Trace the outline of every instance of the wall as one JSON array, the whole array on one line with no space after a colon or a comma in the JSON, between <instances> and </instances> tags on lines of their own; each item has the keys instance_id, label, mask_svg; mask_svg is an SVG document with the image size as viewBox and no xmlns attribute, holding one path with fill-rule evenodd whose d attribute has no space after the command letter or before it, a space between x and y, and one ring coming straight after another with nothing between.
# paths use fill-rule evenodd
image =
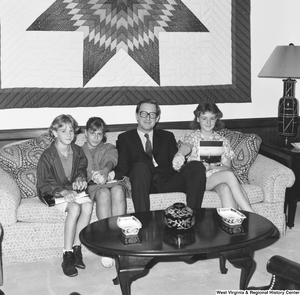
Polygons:
<instances>
[{"instance_id":1,"label":"wall","mask_svg":"<svg viewBox=\"0 0 300 295\"><path fill-rule=\"evenodd\" d=\"M219 105L224 114L224 119L245 118L253 118L276 117L277 113L278 100L282 96L283 88L283 82L279 79L274 79L258 78L257 75L272 52L277 45L287 45L292 42L296 45L300 45L300 35L298 31L300 27L300 20L299 16L300 6L300 0L251 0L251 16L252 70L252 103L226 104ZM134 123L134 118L135 106L117 106L113 107L81 108L57 109L53 108L41 109L22 109L0 110L0 129L11 129L32 128L39 127L43 128L49 126L54 117L63 113L71 114L76 118L80 125L84 125L87 120L90 116L100 116L109 124ZM188 121L193 119L192 113L197 105L181 105L179 106L162 106L162 111L161 122L178 121ZM296 98L299 92L296 84Z\"/></svg>"}]
</instances>

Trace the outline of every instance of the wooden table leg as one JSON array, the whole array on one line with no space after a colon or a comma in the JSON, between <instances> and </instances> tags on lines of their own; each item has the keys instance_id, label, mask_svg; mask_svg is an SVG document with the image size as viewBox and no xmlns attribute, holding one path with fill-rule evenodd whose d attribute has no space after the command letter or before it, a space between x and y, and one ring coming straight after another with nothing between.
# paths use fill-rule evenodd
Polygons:
<instances>
[{"instance_id":1,"label":"wooden table leg","mask_svg":"<svg viewBox=\"0 0 300 295\"><path fill-rule=\"evenodd\" d=\"M2 245L3 229L1 223L0 226L0 286L4 285L3 284L3 272L2 257Z\"/></svg>"},{"instance_id":2,"label":"wooden table leg","mask_svg":"<svg viewBox=\"0 0 300 295\"><path fill-rule=\"evenodd\" d=\"M297 203L299 201L295 200L291 202L287 205L286 215L287 213L287 225L290 229L294 227L295 215L296 215Z\"/></svg>"},{"instance_id":3,"label":"wooden table leg","mask_svg":"<svg viewBox=\"0 0 300 295\"><path fill-rule=\"evenodd\" d=\"M241 290L245 290L246 289L251 277L252 273L252 269L254 265L253 260L253 252L251 248L249 247L248 247L240 249L232 250L224 252L220 252L220 269L221 273L226 274L227 272L227 268L225 267L226 259L234 266L241 269L240 286L239 286Z\"/></svg>"},{"instance_id":4,"label":"wooden table leg","mask_svg":"<svg viewBox=\"0 0 300 295\"><path fill-rule=\"evenodd\" d=\"M148 272L147 268L146 270L146 265L154 258L152 257L142 257L126 256L122 256L118 255L120 256L115 256L116 267L117 273L117 277L114 281L115 284L119 283L122 293L122 295L130 295L131 293L130 287L132 282L135 278L145 276Z\"/></svg>"}]
</instances>

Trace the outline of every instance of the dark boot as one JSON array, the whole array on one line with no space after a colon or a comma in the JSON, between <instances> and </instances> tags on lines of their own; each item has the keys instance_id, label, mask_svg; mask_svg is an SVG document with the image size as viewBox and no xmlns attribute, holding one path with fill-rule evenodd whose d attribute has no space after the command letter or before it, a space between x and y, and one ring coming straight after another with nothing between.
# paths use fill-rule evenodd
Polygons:
<instances>
[{"instance_id":1,"label":"dark boot","mask_svg":"<svg viewBox=\"0 0 300 295\"><path fill-rule=\"evenodd\" d=\"M85 269L85 264L83 262L81 248L81 246L73 246L73 252L74 262L74 266L81 269Z\"/></svg>"},{"instance_id":2,"label":"dark boot","mask_svg":"<svg viewBox=\"0 0 300 295\"><path fill-rule=\"evenodd\" d=\"M62 268L65 275L72 277L76 276L78 274L77 270L74 265L73 257L73 253L70 251L66 251L63 255L63 259Z\"/></svg>"}]
</instances>

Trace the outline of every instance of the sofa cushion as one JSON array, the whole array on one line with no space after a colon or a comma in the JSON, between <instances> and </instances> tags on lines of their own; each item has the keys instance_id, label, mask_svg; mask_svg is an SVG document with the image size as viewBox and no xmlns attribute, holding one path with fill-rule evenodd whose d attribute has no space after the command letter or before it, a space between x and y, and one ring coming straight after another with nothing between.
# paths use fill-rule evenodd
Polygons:
<instances>
[{"instance_id":1,"label":"sofa cushion","mask_svg":"<svg viewBox=\"0 0 300 295\"><path fill-rule=\"evenodd\" d=\"M60 223L64 221L65 219L65 213L62 212L54 207L49 207L40 201L38 197L27 199L22 199L20 204L17 210L17 220L21 222L27 222L31 223L35 222L42 223Z\"/></svg>"},{"instance_id":2,"label":"sofa cushion","mask_svg":"<svg viewBox=\"0 0 300 295\"><path fill-rule=\"evenodd\" d=\"M27 199L22 199L20 204L17 210L17 218L18 222L29 223L61 223L65 221L66 213L62 212L54 207L49 207L40 201L38 197ZM96 204L94 202L94 209L91 218L91 222L97 221L96 211L95 208Z\"/></svg>"},{"instance_id":3,"label":"sofa cushion","mask_svg":"<svg viewBox=\"0 0 300 295\"><path fill-rule=\"evenodd\" d=\"M44 150L49 147L53 140L53 139L47 132L38 137L30 140L24 141L18 144L10 145L4 147L0 149L0 165L2 169L6 171L14 178L18 185L21 192L22 198L31 198L37 196L36 185L36 170L39 159Z\"/></svg>"},{"instance_id":4,"label":"sofa cushion","mask_svg":"<svg viewBox=\"0 0 300 295\"><path fill-rule=\"evenodd\" d=\"M239 181L243 184L249 184L248 173L251 166L254 162L258 154L259 150L262 140L258 135L254 134L246 134L241 132L229 130L225 128L217 132L222 136L228 139L233 150L235 155L231 162L232 166L232 170L235 175Z\"/></svg>"},{"instance_id":5,"label":"sofa cushion","mask_svg":"<svg viewBox=\"0 0 300 295\"><path fill-rule=\"evenodd\" d=\"M246 192L249 202L252 206L252 204L256 204L260 203L264 201L264 193L263 188L257 185L249 184L243 184L242 186Z\"/></svg>"}]
</instances>

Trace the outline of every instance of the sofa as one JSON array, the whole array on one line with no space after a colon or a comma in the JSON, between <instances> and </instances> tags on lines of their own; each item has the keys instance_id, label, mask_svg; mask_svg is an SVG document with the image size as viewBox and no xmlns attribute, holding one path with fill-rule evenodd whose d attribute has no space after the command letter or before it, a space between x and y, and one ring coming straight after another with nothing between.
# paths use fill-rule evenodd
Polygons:
<instances>
[{"instance_id":1,"label":"sofa","mask_svg":"<svg viewBox=\"0 0 300 295\"><path fill-rule=\"evenodd\" d=\"M4 230L2 248L4 264L18 262L28 262L57 257L61 257L62 253L65 214L52 207L48 207L38 199L35 187L36 179L36 168L40 155L51 143L52 139L46 132L34 138L6 145L0 149L0 221ZM256 135L223 129L219 132L229 139L236 156L233 162L232 169L246 190L249 200L255 212L269 219L277 228L282 237L285 233L286 225L284 212L285 190L293 185L296 178L290 169L279 163L260 154L259 149L262 140ZM151 210L162 210L176 202L186 202L185 193L178 193L150 194ZM216 208L221 206L220 198L215 192L205 191L202 207ZM115 144L118 134L123 131L107 132L107 142ZM184 135L189 129L172 129L176 139L183 140ZM81 146L86 140L83 132L76 137L76 144ZM127 197L127 213L134 213L134 207L131 199ZM96 221L95 209L90 222ZM88 253L88 249L84 248L83 252Z\"/></svg>"}]
</instances>

